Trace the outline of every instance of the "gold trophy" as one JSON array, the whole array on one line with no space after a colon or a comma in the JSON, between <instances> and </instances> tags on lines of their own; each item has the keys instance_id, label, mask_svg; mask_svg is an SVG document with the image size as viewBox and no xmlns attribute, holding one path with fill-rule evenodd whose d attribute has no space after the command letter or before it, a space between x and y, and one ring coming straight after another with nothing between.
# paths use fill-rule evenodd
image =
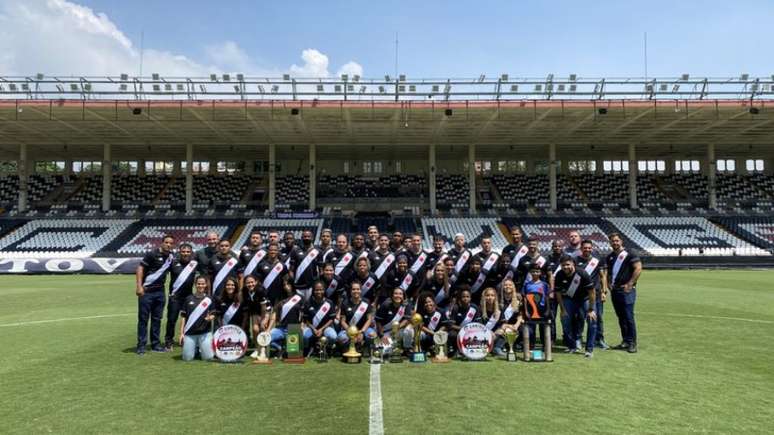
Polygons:
<instances>
[{"instance_id":1,"label":"gold trophy","mask_svg":"<svg viewBox=\"0 0 774 435\"><path fill-rule=\"evenodd\" d=\"M319 353L318 362L327 362L328 358L327 351L328 338L325 335L321 336L318 342L319 349Z\"/></svg>"},{"instance_id":2,"label":"gold trophy","mask_svg":"<svg viewBox=\"0 0 774 435\"><path fill-rule=\"evenodd\" d=\"M411 323L413 327L414 331L414 341L413 352L412 350L410 361L416 363L422 363L426 362L426 357L425 353L421 351L420 339L421 335L421 329L423 322L423 317L419 313L415 313L411 319Z\"/></svg>"},{"instance_id":3,"label":"gold trophy","mask_svg":"<svg viewBox=\"0 0 774 435\"><path fill-rule=\"evenodd\" d=\"M258 350L256 359L254 361L255 364L271 364L272 362L267 356L267 348L271 342L271 335L267 332L262 332L257 335L256 340L259 350Z\"/></svg>"},{"instance_id":4,"label":"gold trophy","mask_svg":"<svg viewBox=\"0 0 774 435\"><path fill-rule=\"evenodd\" d=\"M509 348L508 352L506 356L506 361L513 362L517 361L516 355L514 351L514 343L516 339L517 335L516 330L509 328L505 332L505 337L508 344Z\"/></svg>"},{"instance_id":5,"label":"gold trophy","mask_svg":"<svg viewBox=\"0 0 774 435\"><path fill-rule=\"evenodd\" d=\"M347 329L346 333L349 338L349 348L347 352L343 354L343 358L345 363L361 363L361 353L357 352L356 347L355 340L359 333L358 328L354 325L350 325Z\"/></svg>"},{"instance_id":6,"label":"gold trophy","mask_svg":"<svg viewBox=\"0 0 774 435\"><path fill-rule=\"evenodd\" d=\"M391 332L392 348L390 353L389 362L392 363L398 363L403 362L402 353L402 343L399 336L400 334L400 324L397 320L391 323Z\"/></svg>"},{"instance_id":7,"label":"gold trophy","mask_svg":"<svg viewBox=\"0 0 774 435\"><path fill-rule=\"evenodd\" d=\"M433 340L436 346L436 356L432 360L433 363L447 363L450 361L446 355L446 349L448 338L448 333L442 330L440 331L436 331L433 336Z\"/></svg>"}]
</instances>

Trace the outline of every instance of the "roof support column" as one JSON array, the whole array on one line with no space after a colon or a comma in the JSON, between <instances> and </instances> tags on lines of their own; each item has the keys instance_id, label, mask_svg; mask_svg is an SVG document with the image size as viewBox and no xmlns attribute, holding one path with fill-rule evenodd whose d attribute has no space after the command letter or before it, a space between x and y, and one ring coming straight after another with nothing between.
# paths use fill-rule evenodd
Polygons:
<instances>
[{"instance_id":1,"label":"roof support column","mask_svg":"<svg viewBox=\"0 0 774 435\"><path fill-rule=\"evenodd\" d=\"M638 166L636 156L636 145L631 142L628 146L629 171L628 178L629 184L628 188L629 192L629 205L630 209L638 209L637 190L637 182Z\"/></svg>"},{"instance_id":2,"label":"roof support column","mask_svg":"<svg viewBox=\"0 0 774 435\"><path fill-rule=\"evenodd\" d=\"M707 144L707 155L706 159L707 163L708 198L709 208L713 210L717 209L716 175L716 165L715 144Z\"/></svg>"},{"instance_id":3,"label":"roof support column","mask_svg":"<svg viewBox=\"0 0 774 435\"><path fill-rule=\"evenodd\" d=\"M192 213L193 209L193 144L187 142L186 147L186 160L185 183L185 205L186 213Z\"/></svg>"},{"instance_id":4,"label":"roof support column","mask_svg":"<svg viewBox=\"0 0 774 435\"><path fill-rule=\"evenodd\" d=\"M109 212L111 205L112 170L112 156L111 158L112 150L110 144L103 144L102 176L102 212Z\"/></svg>"},{"instance_id":5,"label":"roof support column","mask_svg":"<svg viewBox=\"0 0 774 435\"><path fill-rule=\"evenodd\" d=\"M555 211L558 207L557 202L557 173L556 150L556 145L552 143L549 146L548 166L549 176L549 192L550 208Z\"/></svg>"},{"instance_id":6,"label":"roof support column","mask_svg":"<svg viewBox=\"0 0 774 435\"><path fill-rule=\"evenodd\" d=\"M476 179L475 156L476 144L470 144L468 148L468 161L469 195L469 214L476 214Z\"/></svg>"},{"instance_id":7,"label":"roof support column","mask_svg":"<svg viewBox=\"0 0 774 435\"><path fill-rule=\"evenodd\" d=\"M316 144L313 143L309 145L309 209L313 211L316 209Z\"/></svg>"},{"instance_id":8,"label":"roof support column","mask_svg":"<svg viewBox=\"0 0 774 435\"><path fill-rule=\"evenodd\" d=\"M431 143L428 148L428 177L429 199L430 215L437 215L437 205L436 182L436 143Z\"/></svg>"},{"instance_id":9,"label":"roof support column","mask_svg":"<svg viewBox=\"0 0 774 435\"><path fill-rule=\"evenodd\" d=\"M17 163L18 184L19 188L18 207L19 212L23 212L27 210L28 204L28 188L29 190L28 179L29 173L27 159L28 161L27 144L21 143L19 151L19 159Z\"/></svg>"},{"instance_id":10,"label":"roof support column","mask_svg":"<svg viewBox=\"0 0 774 435\"><path fill-rule=\"evenodd\" d=\"M276 187L275 183L276 163L276 144L269 144L269 152L268 175L268 207L270 212L274 212L275 210Z\"/></svg>"},{"instance_id":11,"label":"roof support column","mask_svg":"<svg viewBox=\"0 0 774 435\"><path fill-rule=\"evenodd\" d=\"M144 159L140 159L137 163L138 167L137 168L137 173L138 177L144 177L146 174L146 162Z\"/></svg>"}]
</instances>

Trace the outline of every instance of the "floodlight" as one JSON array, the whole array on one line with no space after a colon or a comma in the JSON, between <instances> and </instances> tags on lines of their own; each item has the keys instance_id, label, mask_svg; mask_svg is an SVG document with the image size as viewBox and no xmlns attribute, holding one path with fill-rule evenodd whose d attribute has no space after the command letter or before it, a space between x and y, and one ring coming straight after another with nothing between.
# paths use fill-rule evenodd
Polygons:
<instances>
[{"instance_id":1,"label":"floodlight","mask_svg":"<svg viewBox=\"0 0 774 435\"><path fill-rule=\"evenodd\" d=\"M317 88L317 92L324 92L324 85L320 84L318 84L316 88Z\"/></svg>"},{"instance_id":2,"label":"floodlight","mask_svg":"<svg viewBox=\"0 0 774 435\"><path fill-rule=\"evenodd\" d=\"M481 74L479 77L478 81L481 82L483 82L484 81L486 77L485 74Z\"/></svg>"},{"instance_id":3,"label":"floodlight","mask_svg":"<svg viewBox=\"0 0 774 435\"><path fill-rule=\"evenodd\" d=\"M406 76L405 74L401 74L400 76L399 74L399 81L406 81Z\"/></svg>"},{"instance_id":4,"label":"floodlight","mask_svg":"<svg viewBox=\"0 0 774 435\"><path fill-rule=\"evenodd\" d=\"M577 75L575 74L570 74L569 76L569 80L572 81L576 81L577 79Z\"/></svg>"},{"instance_id":5,"label":"floodlight","mask_svg":"<svg viewBox=\"0 0 774 435\"><path fill-rule=\"evenodd\" d=\"M222 77L223 81L230 81L230 75L228 74L223 74Z\"/></svg>"},{"instance_id":6,"label":"floodlight","mask_svg":"<svg viewBox=\"0 0 774 435\"><path fill-rule=\"evenodd\" d=\"M353 81L355 82L359 82L361 77L359 77L361 76L356 74L356 75L353 76Z\"/></svg>"},{"instance_id":7,"label":"floodlight","mask_svg":"<svg viewBox=\"0 0 774 435\"><path fill-rule=\"evenodd\" d=\"M36 80L43 80L44 78L44 74L42 73L37 73L36 76Z\"/></svg>"},{"instance_id":8,"label":"floodlight","mask_svg":"<svg viewBox=\"0 0 774 435\"><path fill-rule=\"evenodd\" d=\"M86 91L91 91L92 87L93 86L89 83L85 83L84 85L83 83L83 89Z\"/></svg>"},{"instance_id":9,"label":"floodlight","mask_svg":"<svg viewBox=\"0 0 774 435\"><path fill-rule=\"evenodd\" d=\"M244 81L244 75L242 73L238 73L236 76L236 79L239 81Z\"/></svg>"},{"instance_id":10,"label":"floodlight","mask_svg":"<svg viewBox=\"0 0 774 435\"><path fill-rule=\"evenodd\" d=\"M28 91L29 89L29 85L26 83L22 83L21 85L21 89L24 91Z\"/></svg>"},{"instance_id":11,"label":"floodlight","mask_svg":"<svg viewBox=\"0 0 774 435\"><path fill-rule=\"evenodd\" d=\"M178 83L176 86L177 91L184 91L184 89L185 89L183 84L182 83Z\"/></svg>"},{"instance_id":12,"label":"floodlight","mask_svg":"<svg viewBox=\"0 0 774 435\"><path fill-rule=\"evenodd\" d=\"M676 93L679 89L680 85L678 84L674 84L676 85L673 85L672 89L672 93Z\"/></svg>"},{"instance_id":13,"label":"floodlight","mask_svg":"<svg viewBox=\"0 0 774 435\"><path fill-rule=\"evenodd\" d=\"M440 88L439 85L433 85L432 88L432 92L439 92Z\"/></svg>"},{"instance_id":14,"label":"floodlight","mask_svg":"<svg viewBox=\"0 0 774 435\"><path fill-rule=\"evenodd\" d=\"M154 84L153 86L152 84L153 91L156 92L160 91L160 85L156 84Z\"/></svg>"},{"instance_id":15,"label":"floodlight","mask_svg":"<svg viewBox=\"0 0 774 435\"><path fill-rule=\"evenodd\" d=\"M172 91L172 85L169 83L165 83L164 87L165 91Z\"/></svg>"},{"instance_id":16,"label":"floodlight","mask_svg":"<svg viewBox=\"0 0 774 435\"><path fill-rule=\"evenodd\" d=\"M217 75L215 74L210 74L210 80L214 82L218 81L217 80Z\"/></svg>"},{"instance_id":17,"label":"floodlight","mask_svg":"<svg viewBox=\"0 0 774 435\"><path fill-rule=\"evenodd\" d=\"M500 80L503 81L507 82L509 79L509 75L507 74L501 74L501 76Z\"/></svg>"},{"instance_id":18,"label":"floodlight","mask_svg":"<svg viewBox=\"0 0 774 435\"><path fill-rule=\"evenodd\" d=\"M16 84L12 83L10 83L9 86L9 90L12 91L16 91L17 89L17 88Z\"/></svg>"},{"instance_id":19,"label":"floodlight","mask_svg":"<svg viewBox=\"0 0 774 435\"><path fill-rule=\"evenodd\" d=\"M398 90L400 92L405 92L405 88L406 89L405 85L399 85Z\"/></svg>"},{"instance_id":20,"label":"floodlight","mask_svg":"<svg viewBox=\"0 0 774 435\"><path fill-rule=\"evenodd\" d=\"M79 91L79 88L77 84L73 83L71 83L70 86L71 91L75 91L75 92Z\"/></svg>"},{"instance_id":21,"label":"floodlight","mask_svg":"<svg viewBox=\"0 0 774 435\"><path fill-rule=\"evenodd\" d=\"M689 74L685 73L681 75L681 79L682 81L686 81L689 80Z\"/></svg>"},{"instance_id":22,"label":"floodlight","mask_svg":"<svg viewBox=\"0 0 774 435\"><path fill-rule=\"evenodd\" d=\"M239 85L234 85L234 89L235 93L241 93L241 89Z\"/></svg>"},{"instance_id":23,"label":"floodlight","mask_svg":"<svg viewBox=\"0 0 774 435\"><path fill-rule=\"evenodd\" d=\"M668 85L666 84L660 84L659 91L662 92L666 92L668 89Z\"/></svg>"},{"instance_id":24,"label":"floodlight","mask_svg":"<svg viewBox=\"0 0 774 435\"><path fill-rule=\"evenodd\" d=\"M119 89L119 90L123 92L123 91L127 91L127 85L125 84L120 84Z\"/></svg>"},{"instance_id":25,"label":"floodlight","mask_svg":"<svg viewBox=\"0 0 774 435\"><path fill-rule=\"evenodd\" d=\"M383 86L379 86L378 89L380 93L385 93L385 87Z\"/></svg>"},{"instance_id":26,"label":"floodlight","mask_svg":"<svg viewBox=\"0 0 774 435\"><path fill-rule=\"evenodd\" d=\"M124 74L120 74L120 80L123 81L127 81L128 79L128 74L122 73Z\"/></svg>"},{"instance_id":27,"label":"floodlight","mask_svg":"<svg viewBox=\"0 0 774 435\"><path fill-rule=\"evenodd\" d=\"M261 94L265 93L265 91L262 85L258 85L258 89Z\"/></svg>"},{"instance_id":28,"label":"floodlight","mask_svg":"<svg viewBox=\"0 0 774 435\"><path fill-rule=\"evenodd\" d=\"M152 76L152 80L157 81L160 79L160 75L157 73L153 73Z\"/></svg>"},{"instance_id":29,"label":"floodlight","mask_svg":"<svg viewBox=\"0 0 774 435\"><path fill-rule=\"evenodd\" d=\"M535 84L534 89L535 92L541 92L542 90L542 85L540 84Z\"/></svg>"},{"instance_id":30,"label":"floodlight","mask_svg":"<svg viewBox=\"0 0 774 435\"><path fill-rule=\"evenodd\" d=\"M551 81L553 80L554 76L554 74L552 73L550 74L548 74L546 81L550 82Z\"/></svg>"},{"instance_id":31,"label":"floodlight","mask_svg":"<svg viewBox=\"0 0 774 435\"><path fill-rule=\"evenodd\" d=\"M571 84L569 88L569 91L572 92L576 92L577 90L577 85L575 84Z\"/></svg>"},{"instance_id":32,"label":"floodlight","mask_svg":"<svg viewBox=\"0 0 774 435\"><path fill-rule=\"evenodd\" d=\"M348 81L348 75L346 74L342 74L340 77L342 81Z\"/></svg>"},{"instance_id":33,"label":"floodlight","mask_svg":"<svg viewBox=\"0 0 774 435\"><path fill-rule=\"evenodd\" d=\"M288 74L283 74L283 80L285 81L289 81L290 79L290 75Z\"/></svg>"},{"instance_id":34,"label":"floodlight","mask_svg":"<svg viewBox=\"0 0 774 435\"><path fill-rule=\"evenodd\" d=\"M749 78L749 74L745 73L742 73L740 79L742 81L747 81Z\"/></svg>"},{"instance_id":35,"label":"floodlight","mask_svg":"<svg viewBox=\"0 0 774 435\"><path fill-rule=\"evenodd\" d=\"M518 92L518 85L514 84L515 85L511 85L511 92Z\"/></svg>"},{"instance_id":36,"label":"floodlight","mask_svg":"<svg viewBox=\"0 0 774 435\"><path fill-rule=\"evenodd\" d=\"M565 90L565 85L563 84L559 84L558 87L558 92L564 92Z\"/></svg>"},{"instance_id":37,"label":"floodlight","mask_svg":"<svg viewBox=\"0 0 774 435\"><path fill-rule=\"evenodd\" d=\"M386 82L390 82L391 80L390 76L389 75L385 75L384 77Z\"/></svg>"},{"instance_id":38,"label":"floodlight","mask_svg":"<svg viewBox=\"0 0 774 435\"><path fill-rule=\"evenodd\" d=\"M273 93L277 93L279 89L279 86L277 85L273 85L271 88L271 92Z\"/></svg>"},{"instance_id":39,"label":"floodlight","mask_svg":"<svg viewBox=\"0 0 774 435\"><path fill-rule=\"evenodd\" d=\"M342 89L341 85L338 85L338 84L334 86L334 91L338 93L342 91Z\"/></svg>"},{"instance_id":40,"label":"floodlight","mask_svg":"<svg viewBox=\"0 0 774 435\"><path fill-rule=\"evenodd\" d=\"M57 84L56 87L59 92L62 93L64 92L64 88L61 84Z\"/></svg>"},{"instance_id":41,"label":"floodlight","mask_svg":"<svg viewBox=\"0 0 774 435\"><path fill-rule=\"evenodd\" d=\"M409 92L416 92L416 86L414 85L410 85L409 88Z\"/></svg>"}]
</instances>

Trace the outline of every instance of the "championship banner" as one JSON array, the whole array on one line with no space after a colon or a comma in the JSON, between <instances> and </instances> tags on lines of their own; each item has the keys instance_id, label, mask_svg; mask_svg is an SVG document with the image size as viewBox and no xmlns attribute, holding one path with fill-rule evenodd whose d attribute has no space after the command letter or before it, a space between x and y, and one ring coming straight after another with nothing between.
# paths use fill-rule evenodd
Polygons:
<instances>
[{"instance_id":1,"label":"championship banner","mask_svg":"<svg viewBox=\"0 0 774 435\"><path fill-rule=\"evenodd\" d=\"M134 274L142 258L1 258L0 263L0 274L67 274L71 273L90 274Z\"/></svg>"}]
</instances>

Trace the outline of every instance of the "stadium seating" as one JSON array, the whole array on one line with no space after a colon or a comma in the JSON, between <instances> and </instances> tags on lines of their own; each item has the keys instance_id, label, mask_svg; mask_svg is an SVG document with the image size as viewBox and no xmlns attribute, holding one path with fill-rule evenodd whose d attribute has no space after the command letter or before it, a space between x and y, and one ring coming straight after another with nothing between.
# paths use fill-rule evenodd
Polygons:
<instances>
[{"instance_id":1,"label":"stadium seating","mask_svg":"<svg viewBox=\"0 0 774 435\"><path fill-rule=\"evenodd\" d=\"M120 234L134 221L126 219L39 219L32 220L0 239L0 252L3 257L28 258L82 258L92 256L113 240Z\"/></svg>"},{"instance_id":2,"label":"stadium seating","mask_svg":"<svg viewBox=\"0 0 774 435\"><path fill-rule=\"evenodd\" d=\"M617 218L605 218L614 225L631 240L650 254L656 256L693 256L697 255L716 256L763 256L771 254L727 232L703 217L615 217Z\"/></svg>"},{"instance_id":3,"label":"stadium seating","mask_svg":"<svg viewBox=\"0 0 774 435\"><path fill-rule=\"evenodd\" d=\"M192 244L194 251L206 246L206 234L210 231L215 231L222 238L230 238L239 223L244 221L224 219L147 219L134 224L109 244L103 248L99 255L111 255L113 250L117 256L139 256L160 244L164 235L168 234L174 236L177 244L184 242Z\"/></svg>"},{"instance_id":4,"label":"stadium seating","mask_svg":"<svg viewBox=\"0 0 774 435\"><path fill-rule=\"evenodd\" d=\"M504 217L501 222L508 228L518 226L522 229L524 242L532 237L538 240L540 250L546 253L550 252L551 244L554 240L568 240L571 231L578 231L583 239L591 240L594 244L595 250L598 254L607 254L611 249L606 235L616 229L613 225L603 219L594 217L578 217L520 218ZM627 247L639 250L639 247L627 241Z\"/></svg>"},{"instance_id":5,"label":"stadium seating","mask_svg":"<svg viewBox=\"0 0 774 435\"><path fill-rule=\"evenodd\" d=\"M718 201L723 201L737 203L750 203L763 200L771 200L771 198L752 183L750 177L745 177L735 174L718 174L716 181L716 193Z\"/></svg>"},{"instance_id":6,"label":"stadium seating","mask_svg":"<svg viewBox=\"0 0 774 435\"><path fill-rule=\"evenodd\" d=\"M283 176L276 178L276 193L275 202L278 208L303 208L308 207L309 201L309 193L308 176Z\"/></svg>"},{"instance_id":7,"label":"stadium seating","mask_svg":"<svg viewBox=\"0 0 774 435\"><path fill-rule=\"evenodd\" d=\"M68 202L82 204L97 204L101 203L102 193L102 175L94 175L83 178L81 187L68 199Z\"/></svg>"},{"instance_id":8,"label":"stadium seating","mask_svg":"<svg viewBox=\"0 0 774 435\"><path fill-rule=\"evenodd\" d=\"M397 174L383 177L368 177L348 175L340 175L334 176L324 175L319 177L318 181L319 197L324 198L417 198L425 196L427 187L425 176Z\"/></svg>"},{"instance_id":9,"label":"stadium seating","mask_svg":"<svg viewBox=\"0 0 774 435\"><path fill-rule=\"evenodd\" d=\"M774 218L770 217L721 217L710 219L717 223L743 239L762 248L774 253Z\"/></svg>"},{"instance_id":10,"label":"stadium seating","mask_svg":"<svg viewBox=\"0 0 774 435\"><path fill-rule=\"evenodd\" d=\"M487 235L492 238L493 249L500 250L508 244L500 228L496 219L492 218L422 218L422 228L424 236L424 241L423 246L427 249L431 249L433 238L438 235L442 237L446 240L446 249L449 249L453 243L453 238L456 233L462 233L465 237L467 247L476 253L480 248L481 239Z\"/></svg>"},{"instance_id":11,"label":"stadium seating","mask_svg":"<svg viewBox=\"0 0 774 435\"><path fill-rule=\"evenodd\" d=\"M196 204L222 204L227 205L241 202L249 186L256 181L256 177L244 174L220 174L216 175L209 174L205 175L197 175L193 177L193 199ZM185 204L185 177L177 177L168 186L158 201L163 204Z\"/></svg>"},{"instance_id":12,"label":"stadium seating","mask_svg":"<svg viewBox=\"0 0 774 435\"><path fill-rule=\"evenodd\" d=\"M468 179L461 175L438 175L436 182L437 189L436 194L438 208L446 210L453 208L467 208L469 205L469 186Z\"/></svg>"},{"instance_id":13,"label":"stadium seating","mask_svg":"<svg viewBox=\"0 0 774 435\"><path fill-rule=\"evenodd\" d=\"M127 204L137 205L142 204L150 204L154 202L169 181L169 176L163 175L150 175L141 177L136 175L119 175L113 177L111 187L111 203L120 205Z\"/></svg>"},{"instance_id":14,"label":"stadium seating","mask_svg":"<svg viewBox=\"0 0 774 435\"><path fill-rule=\"evenodd\" d=\"M257 230L263 234L265 239L268 232L272 230L276 230L280 232L280 238L284 232L290 231L294 233L296 239L300 240L302 231L307 230L312 230L314 234L314 240L319 242L319 237L323 224L323 219L316 218L306 219L281 219L255 218L248 221L245 225L241 233L233 245L235 251L239 249L248 242L250 233Z\"/></svg>"},{"instance_id":15,"label":"stadium seating","mask_svg":"<svg viewBox=\"0 0 774 435\"><path fill-rule=\"evenodd\" d=\"M628 204L629 199L628 188L628 175L624 174L606 174L602 175L590 174L586 174L575 177L575 181L578 186L585 194L588 199L589 203L615 203Z\"/></svg>"}]
</instances>

